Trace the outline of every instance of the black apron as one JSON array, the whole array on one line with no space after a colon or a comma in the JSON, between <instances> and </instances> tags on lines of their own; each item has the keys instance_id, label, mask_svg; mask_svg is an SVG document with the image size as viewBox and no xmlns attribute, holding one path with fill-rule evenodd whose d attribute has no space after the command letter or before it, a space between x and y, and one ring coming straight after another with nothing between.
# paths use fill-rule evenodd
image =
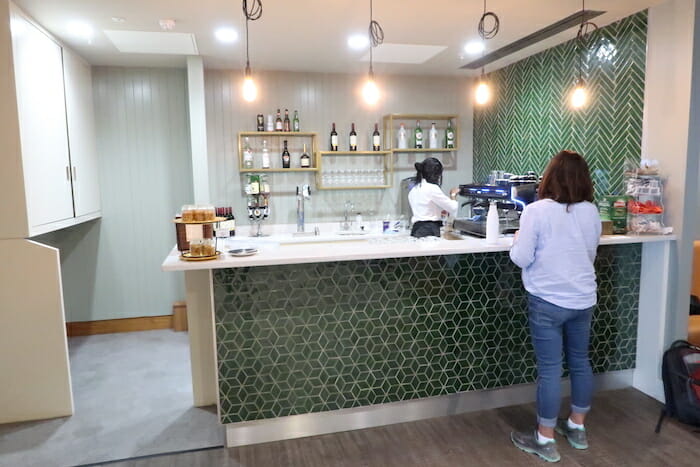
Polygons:
<instances>
[{"instance_id":1,"label":"black apron","mask_svg":"<svg viewBox=\"0 0 700 467\"><path fill-rule=\"evenodd\" d=\"M442 225L442 221L418 221L413 224L411 232L411 236L419 238L431 236L440 237L440 229Z\"/></svg>"}]
</instances>

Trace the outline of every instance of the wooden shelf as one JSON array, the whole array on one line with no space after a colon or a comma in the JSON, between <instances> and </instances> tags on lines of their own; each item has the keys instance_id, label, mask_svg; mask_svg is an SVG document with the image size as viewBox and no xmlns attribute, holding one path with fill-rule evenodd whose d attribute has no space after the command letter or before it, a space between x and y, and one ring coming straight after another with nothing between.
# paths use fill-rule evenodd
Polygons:
<instances>
[{"instance_id":1,"label":"wooden shelf","mask_svg":"<svg viewBox=\"0 0 700 467\"><path fill-rule=\"evenodd\" d=\"M258 168L258 169L255 168L251 169L240 169L240 173L259 173L296 172L317 172L319 168L286 168L288 169L280 168L266 169Z\"/></svg>"},{"instance_id":2,"label":"wooden shelf","mask_svg":"<svg viewBox=\"0 0 700 467\"><path fill-rule=\"evenodd\" d=\"M434 114L389 114L383 117L386 118L390 118L394 120L441 120L456 119L459 117L456 115Z\"/></svg>"},{"instance_id":3,"label":"wooden shelf","mask_svg":"<svg viewBox=\"0 0 700 467\"><path fill-rule=\"evenodd\" d=\"M438 153L442 152L445 153L454 152L458 151L458 148L444 148L422 149L409 148L407 149L392 149L391 152L396 153Z\"/></svg>"},{"instance_id":4,"label":"wooden shelf","mask_svg":"<svg viewBox=\"0 0 700 467\"><path fill-rule=\"evenodd\" d=\"M316 137L318 133L312 132L277 132L279 131L271 132L259 132L256 131L252 132L240 132L239 136L245 137L256 136L254 137L271 136L287 136L310 137Z\"/></svg>"},{"instance_id":5,"label":"wooden shelf","mask_svg":"<svg viewBox=\"0 0 700 467\"><path fill-rule=\"evenodd\" d=\"M387 151L381 150L383 151L319 151L318 153L323 156L326 155L385 155L391 153L391 151Z\"/></svg>"},{"instance_id":6,"label":"wooden shelf","mask_svg":"<svg viewBox=\"0 0 700 467\"><path fill-rule=\"evenodd\" d=\"M377 185L373 186L345 186L331 187L317 186L317 190L348 190L371 189L382 189L391 188L392 185Z\"/></svg>"}]
</instances>

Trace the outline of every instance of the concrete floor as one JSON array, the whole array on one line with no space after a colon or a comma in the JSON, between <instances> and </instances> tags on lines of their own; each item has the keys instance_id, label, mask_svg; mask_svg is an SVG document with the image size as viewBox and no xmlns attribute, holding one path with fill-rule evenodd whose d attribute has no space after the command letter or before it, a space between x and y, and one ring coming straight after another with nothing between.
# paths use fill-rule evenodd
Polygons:
<instances>
[{"instance_id":1,"label":"concrete floor","mask_svg":"<svg viewBox=\"0 0 700 467\"><path fill-rule=\"evenodd\" d=\"M224 429L218 422L214 406L204 409L192 407L191 380L187 334L163 330L69 338L69 350L75 409L74 416L38 422L29 422L0 425L0 466L71 466L159 453L172 452L220 445L224 444Z\"/></svg>"}]
</instances>

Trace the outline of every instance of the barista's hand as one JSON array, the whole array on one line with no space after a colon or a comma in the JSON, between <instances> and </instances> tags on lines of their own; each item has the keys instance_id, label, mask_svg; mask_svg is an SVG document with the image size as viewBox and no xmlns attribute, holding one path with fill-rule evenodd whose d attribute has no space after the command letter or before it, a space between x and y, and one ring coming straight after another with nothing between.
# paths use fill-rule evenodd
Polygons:
<instances>
[{"instance_id":1,"label":"barista's hand","mask_svg":"<svg viewBox=\"0 0 700 467\"><path fill-rule=\"evenodd\" d=\"M456 200L457 194L459 193L460 189L457 187L450 189L450 197L452 200Z\"/></svg>"},{"instance_id":2,"label":"barista's hand","mask_svg":"<svg viewBox=\"0 0 700 467\"><path fill-rule=\"evenodd\" d=\"M515 231L513 240L514 242L518 240L517 239L519 234L519 230Z\"/></svg>"}]
</instances>

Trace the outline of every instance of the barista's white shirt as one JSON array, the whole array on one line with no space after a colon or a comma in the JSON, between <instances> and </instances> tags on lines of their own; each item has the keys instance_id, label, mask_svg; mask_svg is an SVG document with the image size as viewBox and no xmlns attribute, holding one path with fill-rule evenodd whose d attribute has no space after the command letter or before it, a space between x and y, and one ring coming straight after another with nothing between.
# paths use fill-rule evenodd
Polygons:
<instances>
[{"instance_id":1,"label":"barista's white shirt","mask_svg":"<svg viewBox=\"0 0 700 467\"><path fill-rule=\"evenodd\" d=\"M423 181L411 189L408 195L408 199L413 213L412 219L412 223L420 221L437 221L441 220L441 214L443 210L448 212L453 217L457 214L458 202L449 198L438 185Z\"/></svg>"},{"instance_id":2,"label":"barista's white shirt","mask_svg":"<svg viewBox=\"0 0 700 467\"><path fill-rule=\"evenodd\" d=\"M520 220L520 231L510 251L510 259L522 269L522 277L525 289L530 293L544 300L564 308L573 309L586 309L596 304L596 279L594 264L601 231L601 222L597 208L591 202L582 202L569 205L560 203L550 199L543 199L525 207Z\"/></svg>"}]
</instances>

